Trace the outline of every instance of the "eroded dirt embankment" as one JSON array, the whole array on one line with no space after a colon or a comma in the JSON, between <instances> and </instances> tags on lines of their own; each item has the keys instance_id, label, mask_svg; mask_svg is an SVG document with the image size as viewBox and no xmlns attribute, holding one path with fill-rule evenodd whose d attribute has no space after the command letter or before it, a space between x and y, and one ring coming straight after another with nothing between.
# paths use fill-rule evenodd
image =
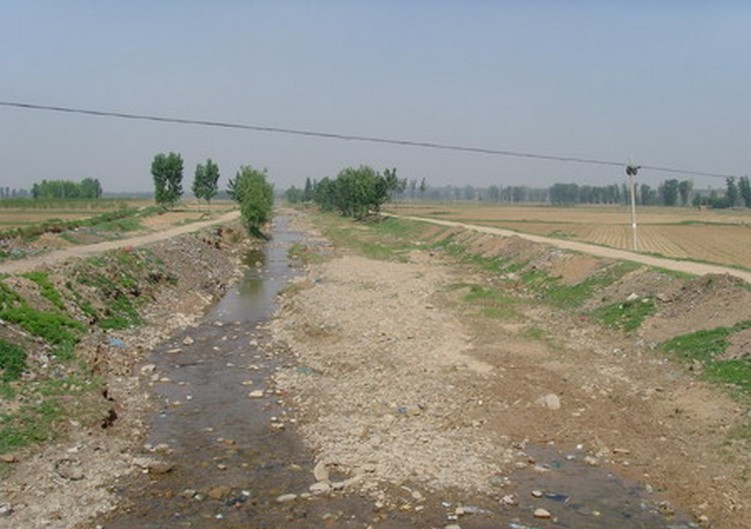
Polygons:
<instances>
[{"instance_id":1,"label":"eroded dirt embankment","mask_svg":"<svg viewBox=\"0 0 751 529\"><path fill-rule=\"evenodd\" d=\"M221 297L242 271L241 259L251 245L240 224L229 224L175 237L141 248L126 247L83 260L79 259L37 268L34 276L18 274L3 277L4 310L12 304L18 310L9 314L0 326L0 339L25 349L27 368L20 381L10 382L14 394L3 397L3 440L6 444L0 489L0 501L5 507L0 526L70 528L114 507L115 496L109 488L116 478L142 470L135 459L145 434L145 414L151 405L139 379L149 375L136 369L145 352L177 330L195 323L207 307ZM34 447L15 448L15 435L35 435L29 428L29 418L39 422L40 428L50 428L36 434L55 440L41 451ZM61 326L34 327L33 321L46 321L40 314L53 315L70 330L70 340L60 338L53 330ZM44 422L35 401L55 413L50 422ZM76 340L72 359L66 349Z\"/></svg>"},{"instance_id":2,"label":"eroded dirt embankment","mask_svg":"<svg viewBox=\"0 0 751 529\"><path fill-rule=\"evenodd\" d=\"M721 275L687 280L634 265L629 267L524 241L453 230L452 239L475 255L522 262L526 268L501 276L470 267L432 245L408 253L404 262L378 261L345 253L332 260L307 266L306 273L286 297L271 330L276 341L288 348L298 362L279 372L276 379L320 463L355 477L357 487L392 508L415 508L415 501L388 495L389 485L402 485L413 491L454 493L460 502L482 497L497 507L532 510L524 472L535 466L535 447L553 448L592 467L602 467L643 483L646 492L662 491L652 499L669 524L674 509L686 509L704 526L744 529L751 518L748 443L732 438L748 421L748 410L719 389L695 378L687 367L671 362L654 348L675 335L751 320L751 293L737 280ZM552 307L530 283L552 276L571 286L616 272L616 279L597 286L587 302L575 309ZM591 311L605 304L638 302L651 307L639 329L625 333L594 322ZM568 483L572 504L587 487L586 477Z\"/></svg>"}]
</instances>

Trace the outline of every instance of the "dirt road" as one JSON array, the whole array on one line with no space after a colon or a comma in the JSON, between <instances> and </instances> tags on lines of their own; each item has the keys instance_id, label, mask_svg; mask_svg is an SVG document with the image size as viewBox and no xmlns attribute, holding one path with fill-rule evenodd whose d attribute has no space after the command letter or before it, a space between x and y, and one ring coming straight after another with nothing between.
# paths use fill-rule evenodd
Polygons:
<instances>
[{"instance_id":1,"label":"dirt road","mask_svg":"<svg viewBox=\"0 0 751 529\"><path fill-rule=\"evenodd\" d=\"M516 236L532 242L552 245L562 249L589 254L597 257L638 262L647 265L695 275L714 274L729 274L740 278L751 284L751 273L733 268L716 265L677 260L600 246L574 241L551 238L518 232L504 229L422 217L390 215L401 218L426 222L447 227L459 227L473 231L506 237Z\"/></svg>"},{"instance_id":2,"label":"dirt road","mask_svg":"<svg viewBox=\"0 0 751 529\"><path fill-rule=\"evenodd\" d=\"M211 220L191 223L162 230L157 232L119 240L102 242L88 245L76 246L24 259L0 263L0 274L12 274L34 269L44 265L54 265L71 258L83 258L126 246L141 246L196 231L206 227L218 224L225 224L234 220L240 216L239 211L233 211Z\"/></svg>"}]
</instances>

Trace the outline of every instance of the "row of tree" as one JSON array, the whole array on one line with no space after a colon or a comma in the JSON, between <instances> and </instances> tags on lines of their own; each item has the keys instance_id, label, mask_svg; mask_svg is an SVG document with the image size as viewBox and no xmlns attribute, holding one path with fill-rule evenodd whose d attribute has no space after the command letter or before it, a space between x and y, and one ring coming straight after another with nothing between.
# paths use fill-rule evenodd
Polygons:
<instances>
[{"instance_id":1,"label":"row of tree","mask_svg":"<svg viewBox=\"0 0 751 529\"><path fill-rule=\"evenodd\" d=\"M249 166L242 166L233 179L229 179L227 191L230 197L239 204L244 225L252 236L262 236L261 227L270 220L274 195L273 186L268 182L266 169L261 171ZM182 195L183 161L179 153L157 154L152 162L151 171L154 183L154 195L156 203L167 207L174 206ZM195 171L192 189L195 196L210 203L211 199L217 195L220 174L218 165L209 158L205 164L198 164Z\"/></svg>"},{"instance_id":2,"label":"row of tree","mask_svg":"<svg viewBox=\"0 0 751 529\"><path fill-rule=\"evenodd\" d=\"M183 194L182 184L184 164L181 155L177 153L171 152L167 154L160 153L155 156L151 165L151 172L154 184L154 195L156 203L167 207L174 206ZM206 200L208 204L218 192L218 183L220 175L218 165L208 158L205 164L198 164L195 171L192 190L196 198Z\"/></svg>"},{"instance_id":3,"label":"row of tree","mask_svg":"<svg viewBox=\"0 0 751 529\"><path fill-rule=\"evenodd\" d=\"M600 204L627 204L630 199L630 191L625 183L602 186L582 185L571 183L556 183L547 188L535 188L528 186L499 186L477 187L469 185L460 187L454 186L428 187L424 178L418 188L414 179L408 184L406 179L396 179L396 185L391 188L389 198L397 201L421 199L436 201L482 201L504 203L549 203L555 205ZM748 177L726 179L725 190L696 190L690 180L667 179L654 188L646 183L635 186L635 202L640 205L685 206L706 206L714 208L721 208L742 206L751 207L751 188ZM290 203L317 201L316 196L320 183L307 179L303 190L293 186L285 192L285 199ZM326 198L322 205L330 209L338 209ZM323 179L325 190L329 185L330 179ZM327 198L332 193L325 193Z\"/></svg>"},{"instance_id":4,"label":"row of tree","mask_svg":"<svg viewBox=\"0 0 751 529\"><path fill-rule=\"evenodd\" d=\"M33 184L31 190L31 196L35 199L96 199L102 197L102 188L98 179L86 178L78 182L67 180L42 180L42 182Z\"/></svg>"},{"instance_id":5,"label":"row of tree","mask_svg":"<svg viewBox=\"0 0 751 529\"><path fill-rule=\"evenodd\" d=\"M715 204L715 207L733 207L742 205L748 208L751 208L751 182L748 176L743 176L738 179L737 184L735 178L731 177L726 179L726 191L723 202L720 204Z\"/></svg>"}]
</instances>

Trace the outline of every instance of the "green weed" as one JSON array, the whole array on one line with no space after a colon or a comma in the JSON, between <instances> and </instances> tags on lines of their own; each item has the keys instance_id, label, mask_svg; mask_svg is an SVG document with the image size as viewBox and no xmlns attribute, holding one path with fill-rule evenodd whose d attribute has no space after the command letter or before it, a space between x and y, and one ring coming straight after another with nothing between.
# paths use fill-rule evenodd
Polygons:
<instances>
[{"instance_id":1,"label":"green weed","mask_svg":"<svg viewBox=\"0 0 751 529\"><path fill-rule=\"evenodd\" d=\"M26 352L20 347L0 339L0 380L7 382L19 379L26 367Z\"/></svg>"},{"instance_id":2,"label":"green weed","mask_svg":"<svg viewBox=\"0 0 751 529\"><path fill-rule=\"evenodd\" d=\"M61 296L55 287L49 279L49 274L45 272L34 271L23 274L24 277L34 282L38 285L41 295L50 301L56 307L61 310L65 311L65 305Z\"/></svg>"},{"instance_id":3,"label":"green weed","mask_svg":"<svg viewBox=\"0 0 751 529\"><path fill-rule=\"evenodd\" d=\"M0 455L33 444L47 441L54 438L55 432L53 425L61 415L61 406L53 399L44 399L35 404L23 406L17 414L0 414Z\"/></svg>"},{"instance_id":4,"label":"green weed","mask_svg":"<svg viewBox=\"0 0 751 529\"><path fill-rule=\"evenodd\" d=\"M627 332L632 331L640 327L644 320L656 311L655 303L652 299L644 298L616 303L600 307L589 313L595 318L605 325L621 329Z\"/></svg>"},{"instance_id":5,"label":"green weed","mask_svg":"<svg viewBox=\"0 0 751 529\"><path fill-rule=\"evenodd\" d=\"M737 324L731 327L720 327L713 329L700 331L676 337L660 345L659 349L663 352L671 354L684 361L699 361L704 367L704 377L715 382L731 385L747 397L751 396L751 362L748 358L732 359L725 360L720 358L725 352L730 344L729 338L734 334L743 330L751 328L751 319Z\"/></svg>"},{"instance_id":6,"label":"green weed","mask_svg":"<svg viewBox=\"0 0 751 529\"><path fill-rule=\"evenodd\" d=\"M492 288L488 288L478 285L465 285L469 287L469 292L464 296L463 301L468 304L479 308L480 312L483 316L506 321L513 320L519 320L525 318L513 306L518 302L513 298L509 297L499 290Z\"/></svg>"},{"instance_id":7,"label":"green weed","mask_svg":"<svg viewBox=\"0 0 751 529\"><path fill-rule=\"evenodd\" d=\"M76 343L85 329L82 324L72 319L62 312L43 312L35 309L5 284L0 283L0 318L18 324L33 335L38 336L53 344Z\"/></svg>"}]
</instances>

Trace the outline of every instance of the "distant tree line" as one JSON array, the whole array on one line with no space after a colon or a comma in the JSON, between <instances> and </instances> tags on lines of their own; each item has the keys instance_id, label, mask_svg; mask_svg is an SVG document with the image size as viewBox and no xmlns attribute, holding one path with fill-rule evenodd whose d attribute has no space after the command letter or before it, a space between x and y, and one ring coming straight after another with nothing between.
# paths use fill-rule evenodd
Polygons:
<instances>
[{"instance_id":1,"label":"distant tree line","mask_svg":"<svg viewBox=\"0 0 751 529\"><path fill-rule=\"evenodd\" d=\"M67 180L43 180L39 183L34 183L31 189L31 194L34 199L96 199L102 197L102 188L98 179L86 178L78 182Z\"/></svg>"},{"instance_id":2,"label":"distant tree line","mask_svg":"<svg viewBox=\"0 0 751 529\"><path fill-rule=\"evenodd\" d=\"M24 188L18 189L7 186L4 187L0 186L0 199L11 198L23 198L29 196L29 191Z\"/></svg>"},{"instance_id":3,"label":"distant tree line","mask_svg":"<svg viewBox=\"0 0 751 529\"><path fill-rule=\"evenodd\" d=\"M555 183L546 189L527 186L502 186L492 185L485 187L467 186L428 186L424 177L419 185L416 179L395 179L395 169L386 171L383 176L388 176L393 171L394 182L386 198L396 201L415 200L444 201L468 201L515 204L532 203L547 203L558 206L586 204L601 205L624 205L630 202L630 192L626 183L601 186L571 183ZM645 183L637 185L635 191L635 200L638 205L669 206L705 206L713 208L740 207L751 207L751 188L749 177L727 178L725 190L696 190L691 180L666 179L655 188ZM289 203L315 202L327 209L344 209L343 213L349 215L351 202L343 197L357 196L352 190L344 191L349 185L345 174L339 191L335 191L337 179L325 178L319 182L307 178L303 189L293 186L285 191L284 196ZM369 209L376 211L383 202L368 205ZM354 216L361 215L364 209L360 208ZM374 176L374 172L369 177L362 177L365 182ZM366 185L360 190L367 196Z\"/></svg>"}]
</instances>

